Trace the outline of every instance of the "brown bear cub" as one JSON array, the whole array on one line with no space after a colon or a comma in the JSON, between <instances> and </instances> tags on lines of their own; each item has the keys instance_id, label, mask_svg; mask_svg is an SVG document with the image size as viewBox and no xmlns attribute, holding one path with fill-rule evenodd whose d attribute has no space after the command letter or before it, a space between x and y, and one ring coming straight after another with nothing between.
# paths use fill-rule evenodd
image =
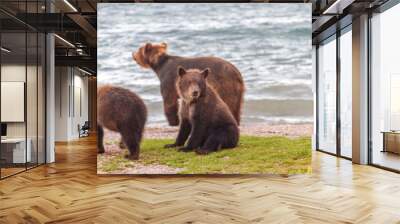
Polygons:
<instances>
[{"instance_id":1,"label":"brown bear cub","mask_svg":"<svg viewBox=\"0 0 400 224\"><path fill-rule=\"evenodd\" d=\"M170 125L175 126L179 124L178 109L178 95L175 87L175 83L177 78L177 73L176 73L178 66L182 66L188 69L196 69L203 70L206 68L210 68L213 72L208 78L208 82L219 95L222 100L226 103L238 124L240 123L241 108L244 95L244 83L241 74L237 68L229 62L223 59L215 57L180 57L167 54L167 44L163 43L159 44L154 44L148 43L138 49L138 51L133 53L133 59L142 67L152 69L157 75L160 81L160 87L164 105L164 112Z\"/></svg>"},{"instance_id":2,"label":"brown bear cub","mask_svg":"<svg viewBox=\"0 0 400 224\"><path fill-rule=\"evenodd\" d=\"M224 101L220 97L211 85L208 84L207 79L210 73L209 67L202 71L195 69L186 70L180 66L178 69L178 78L176 84L177 91L181 99L180 110L180 129L175 143L170 145L165 145L168 147L183 146L189 136L187 144L179 150L186 151L194 150L198 154L207 154L222 148L235 148L239 139L239 131L237 122Z\"/></svg>"},{"instance_id":3,"label":"brown bear cub","mask_svg":"<svg viewBox=\"0 0 400 224\"><path fill-rule=\"evenodd\" d=\"M121 134L122 140L130 152L130 155L126 155L126 158L134 160L139 159L139 151L145 123L147 118L147 110L145 105L141 98L134 93L126 89L108 85L98 87L97 96L98 142L98 153L104 153L104 147L103 143L104 133L103 127L113 131L119 132Z\"/></svg>"}]
</instances>

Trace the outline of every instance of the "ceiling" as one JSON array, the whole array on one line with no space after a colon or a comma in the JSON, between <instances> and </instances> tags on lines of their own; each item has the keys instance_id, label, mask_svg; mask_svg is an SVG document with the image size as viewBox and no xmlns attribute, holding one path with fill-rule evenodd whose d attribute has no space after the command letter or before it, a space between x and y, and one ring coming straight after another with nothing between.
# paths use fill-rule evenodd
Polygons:
<instances>
[{"instance_id":1,"label":"ceiling","mask_svg":"<svg viewBox=\"0 0 400 224\"><path fill-rule=\"evenodd\" d=\"M23 44L17 33L27 29L42 32L53 32L59 35L55 38L56 52L56 65L60 65L79 66L96 74L97 24L97 15L96 8L98 3L127 2L134 2L136 1L100 0L47 0L47 5L45 0L26 1L24 0L1 0L0 5L0 19L2 31L6 33L15 33L13 34L7 34L5 38L9 38L15 42L15 45ZM256 0L251 2L267 2L274 3L278 2L305 3L312 3L312 31L313 43L315 44L335 32L338 26L346 26L347 23L351 23L352 17L361 13L379 6L389 0L265 0ZM147 0L142 2L167 2L165 1L151 1ZM238 0L234 2L250 2Z\"/></svg>"},{"instance_id":2,"label":"ceiling","mask_svg":"<svg viewBox=\"0 0 400 224\"><path fill-rule=\"evenodd\" d=\"M93 74L96 74L96 51L97 43L96 38L97 34L96 3L99 1L91 0L47 0L47 6L45 0L24 1L12 0L0 0L0 21L3 41L2 45L13 50L5 58L9 60L14 59L14 61L27 55L28 59L34 56L29 53L35 51L36 47L28 43L27 51L28 55L25 51L25 31L38 33L49 32L55 32L55 43L56 66L78 66L88 71ZM28 40L31 39L28 33Z\"/></svg>"},{"instance_id":3,"label":"ceiling","mask_svg":"<svg viewBox=\"0 0 400 224\"><path fill-rule=\"evenodd\" d=\"M333 34L337 31L347 26L352 23L353 17L356 17L363 13L373 12L372 11L390 0L309 0L313 5L312 32L313 44L317 44L323 40L327 38Z\"/></svg>"}]
</instances>

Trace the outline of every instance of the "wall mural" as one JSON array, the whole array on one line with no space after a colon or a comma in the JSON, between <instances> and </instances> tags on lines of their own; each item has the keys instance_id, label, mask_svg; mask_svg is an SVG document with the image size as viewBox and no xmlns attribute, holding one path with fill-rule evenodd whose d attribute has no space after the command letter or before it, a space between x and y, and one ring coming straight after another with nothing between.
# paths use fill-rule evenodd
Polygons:
<instances>
[{"instance_id":1,"label":"wall mural","mask_svg":"<svg viewBox=\"0 0 400 224\"><path fill-rule=\"evenodd\" d=\"M252 174L267 173L282 174L305 173L310 171L313 110L313 99L311 73L311 4L133 4L99 3L98 9L98 174Z\"/></svg>"}]
</instances>

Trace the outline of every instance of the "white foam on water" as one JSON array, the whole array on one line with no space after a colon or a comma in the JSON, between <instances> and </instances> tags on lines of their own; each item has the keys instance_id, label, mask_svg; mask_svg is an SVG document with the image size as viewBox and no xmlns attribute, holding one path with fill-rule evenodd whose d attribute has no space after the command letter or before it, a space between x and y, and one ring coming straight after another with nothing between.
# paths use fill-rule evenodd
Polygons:
<instances>
[{"instance_id":1,"label":"white foam on water","mask_svg":"<svg viewBox=\"0 0 400 224\"><path fill-rule=\"evenodd\" d=\"M312 120L311 55L311 4L159 4L99 3L98 8L98 84L113 84L127 88L135 92L142 97L149 108L149 123L166 123L163 111L158 79L153 71L139 67L132 59L131 53L147 42L168 42L168 52L173 55L186 56L215 56L223 58L233 63L242 72L246 87L243 122L270 122L293 123ZM293 112L294 106L298 111Z\"/></svg>"}]
</instances>

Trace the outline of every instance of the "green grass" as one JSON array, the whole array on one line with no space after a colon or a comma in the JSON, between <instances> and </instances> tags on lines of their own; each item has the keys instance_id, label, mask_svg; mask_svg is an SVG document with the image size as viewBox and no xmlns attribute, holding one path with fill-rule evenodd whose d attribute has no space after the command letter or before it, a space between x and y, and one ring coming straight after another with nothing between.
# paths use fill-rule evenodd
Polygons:
<instances>
[{"instance_id":1,"label":"green grass","mask_svg":"<svg viewBox=\"0 0 400 224\"><path fill-rule=\"evenodd\" d=\"M139 162L143 164L160 164L178 168L183 168L182 174L208 174L212 173L231 174L256 174L261 173L284 174L293 174L310 172L311 154L311 139L308 137L295 138L277 137L263 137L241 136L238 147L231 149L227 149L206 155L197 155L193 152L186 153L177 151L177 149L164 149L163 145L174 142L172 139L167 139L145 140L142 142ZM102 171L111 171L129 166L130 161L123 158L123 155L118 155L107 161L103 161Z\"/></svg>"},{"instance_id":2,"label":"green grass","mask_svg":"<svg viewBox=\"0 0 400 224\"><path fill-rule=\"evenodd\" d=\"M126 159L125 159L123 155L119 155L117 156L116 156L104 163L102 167L102 170L106 172L109 172L122 169L131 166L131 165L132 162Z\"/></svg>"}]
</instances>

